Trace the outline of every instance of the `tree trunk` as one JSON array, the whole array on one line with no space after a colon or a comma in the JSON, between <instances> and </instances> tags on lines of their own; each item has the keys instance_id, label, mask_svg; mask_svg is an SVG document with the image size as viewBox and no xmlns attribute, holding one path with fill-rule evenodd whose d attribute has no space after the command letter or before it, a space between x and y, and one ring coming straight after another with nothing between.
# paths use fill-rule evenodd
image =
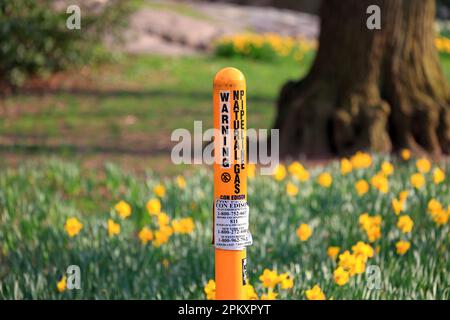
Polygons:
<instances>
[{"instance_id":1,"label":"tree trunk","mask_svg":"<svg viewBox=\"0 0 450 320\"><path fill-rule=\"evenodd\" d=\"M435 32L434 28L435 4L433 0L324 0L321 9L321 31L316 59L308 75L303 80L287 82L282 89L278 102L278 111L274 127L280 129L280 153L283 157L304 155L318 157L336 154L344 155L363 149L381 152L387 152L406 147L417 153L430 153L436 156L450 151L450 93L447 82L440 67L438 54L434 45ZM381 10L381 30L369 30L365 24L369 16L366 12L368 5L377 4Z\"/></svg>"}]
</instances>

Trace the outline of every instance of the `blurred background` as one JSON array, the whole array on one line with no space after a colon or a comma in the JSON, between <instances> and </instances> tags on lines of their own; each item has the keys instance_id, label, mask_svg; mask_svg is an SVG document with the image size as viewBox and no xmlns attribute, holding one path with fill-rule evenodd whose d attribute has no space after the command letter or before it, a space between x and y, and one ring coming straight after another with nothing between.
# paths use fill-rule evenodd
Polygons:
<instances>
[{"instance_id":1,"label":"blurred background","mask_svg":"<svg viewBox=\"0 0 450 320\"><path fill-rule=\"evenodd\" d=\"M24 159L40 160L50 157L77 159L86 167L102 166L106 159L134 170L150 167L155 170L169 174L187 169L170 165L171 131L181 127L193 130L193 120L202 120L205 128L211 125L211 79L217 70L230 65L240 68L246 75L248 84L249 128L271 128L275 124L276 102L282 85L290 79L299 79L307 73L316 54L320 24L319 11L320 1L310 0L291 1L249 0L225 1L112 0L56 1L10 1L2 4L0 67L0 162L3 167L16 165ZM447 78L450 77L449 1L437 1L435 25L440 60ZM67 5L75 3L81 7L81 30L67 30L65 23L69 15L66 11Z\"/></svg>"}]
</instances>

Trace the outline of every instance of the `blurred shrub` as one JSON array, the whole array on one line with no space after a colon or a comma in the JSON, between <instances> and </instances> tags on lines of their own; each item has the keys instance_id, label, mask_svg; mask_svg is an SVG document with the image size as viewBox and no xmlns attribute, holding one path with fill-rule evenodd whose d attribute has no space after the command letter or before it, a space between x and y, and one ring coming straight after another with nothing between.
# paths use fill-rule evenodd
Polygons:
<instances>
[{"instance_id":1,"label":"blurred shrub","mask_svg":"<svg viewBox=\"0 0 450 320\"><path fill-rule=\"evenodd\" d=\"M94 62L107 56L106 51L99 45L99 41L106 31L110 33L124 25L124 17L131 12L131 8L126 1L111 1L96 14L89 14L89 10L81 8L81 30L70 30L66 28L66 19L70 16L64 11L54 11L51 0L21 0L19 1L0 1L0 86L20 86L29 75L44 74L72 66Z\"/></svg>"},{"instance_id":2,"label":"blurred shrub","mask_svg":"<svg viewBox=\"0 0 450 320\"><path fill-rule=\"evenodd\" d=\"M215 54L224 57L233 57L235 56L246 57L254 59L271 61L284 58L293 59L297 61L302 61L305 54L306 53L316 48L316 42L314 41L275 34L270 33L266 34L259 34L245 33L222 37L216 42L215 49Z\"/></svg>"}]
</instances>

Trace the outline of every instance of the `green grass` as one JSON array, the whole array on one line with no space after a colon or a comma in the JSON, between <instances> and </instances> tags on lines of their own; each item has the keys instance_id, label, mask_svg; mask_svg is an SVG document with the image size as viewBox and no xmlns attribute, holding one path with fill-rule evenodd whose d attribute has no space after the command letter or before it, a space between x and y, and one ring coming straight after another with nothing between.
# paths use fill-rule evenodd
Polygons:
<instances>
[{"instance_id":1,"label":"green grass","mask_svg":"<svg viewBox=\"0 0 450 320\"><path fill-rule=\"evenodd\" d=\"M24 298L51 299L85 298L112 299L204 299L203 286L213 276L213 248L210 243L212 223L211 208L212 180L211 171L200 170L186 177L187 187L181 190L172 179L161 179L149 172L140 178L108 164L102 171L85 170L76 164L51 160L43 164L23 163L16 169L0 170L0 299ZM309 181L300 183L289 177L278 183L273 178L257 176L249 181L250 222L254 243L248 250L248 274L259 295L265 291L258 279L264 268L275 269L279 272L289 272L294 279L294 289L277 291L282 299L304 299L306 290L318 283L328 298L341 299L450 299L448 223L438 228L426 211L427 202L434 197L445 205L450 205L450 193L448 180L438 185L431 183L431 174L426 174L427 184L423 189L416 190L409 184L409 176L416 171L413 160L407 163L392 159L396 169L390 180L390 192L384 195L373 188L364 196L358 196L354 188L355 181L362 178L369 179L379 170L381 158L377 158L370 168L357 170L345 176L341 176L337 162L311 171L312 177ZM367 241L366 234L358 227L358 216L364 212L382 215L382 238L372 245L381 251L368 261L368 265L378 265L381 270L381 290L368 290L365 275L354 276L343 288L334 284L332 275L337 263L325 255L328 246L337 245L346 250L359 241ZM162 209L173 218L190 216L195 220L195 231L188 235L173 235L163 247L156 248L151 244L141 245L136 234L144 224L156 229L155 221L146 213L145 203L154 196L152 189L156 183L163 183L168 191L162 201ZM397 220L389 202L403 190L409 190L409 195L405 212L415 221L411 235L401 235L395 225ZM68 265L77 264L81 269L81 290L57 292L56 284ZM64 223L68 217L76 217L85 225L77 236L71 238L64 232ZM111 208L122 198L132 205L133 213L127 220L121 220ZM313 227L313 235L305 242L300 242L295 233L299 223L306 223ZM329 171L333 176L333 185L328 189L319 186L314 180L321 171ZM107 236L106 222L109 217L119 222L122 229L119 235L111 238ZM395 244L400 238L411 241L411 249L403 256L396 255ZM297 184L300 191L296 197L289 197L284 190L287 180ZM450 168L448 164L443 167L448 174ZM167 258L168 266L163 263Z\"/></svg>"},{"instance_id":2,"label":"green grass","mask_svg":"<svg viewBox=\"0 0 450 320\"><path fill-rule=\"evenodd\" d=\"M212 125L212 80L216 72L226 66L234 66L242 70L247 78L248 96L249 128L271 128L275 112L275 103L280 87L289 79L297 78L306 72L312 58L310 54L302 64L286 61L272 63L252 61L241 59L224 59L204 56L196 57L171 58L156 56L142 56L123 58L113 65L105 66L90 70L88 76L71 75L64 81L73 83L65 86L63 81L59 89L42 94L38 93L23 94L7 97L1 106L0 135L3 139L2 150L17 155L39 154L51 152L56 155L67 155L76 156L81 152L86 154L101 155L107 152L109 156L134 155L144 155L148 158L154 158L160 151L169 154L171 145L170 136L172 131L177 128L184 128L193 131L193 120L201 120L205 129Z\"/></svg>"}]
</instances>

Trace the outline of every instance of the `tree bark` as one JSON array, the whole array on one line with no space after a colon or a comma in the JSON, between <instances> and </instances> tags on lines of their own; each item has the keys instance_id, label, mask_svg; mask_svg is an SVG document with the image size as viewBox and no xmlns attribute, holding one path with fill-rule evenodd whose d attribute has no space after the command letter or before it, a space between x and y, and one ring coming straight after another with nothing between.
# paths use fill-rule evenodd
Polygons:
<instances>
[{"instance_id":1,"label":"tree bark","mask_svg":"<svg viewBox=\"0 0 450 320\"><path fill-rule=\"evenodd\" d=\"M324 0L321 9L321 31L318 51L313 65L308 75L303 80L287 82L282 89L278 101L278 111L274 127L280 129L280 153L282 157L297 157L301 155L320 157L336 154L345 155L360 150L370 150L380 152L388 152L402 148L408 148L417 153L430 153L436 156L450 151L450 92L439 63L439 57L434 45L435 32L434 28L435 10L435 0ZM374 4L381 8L381 30L369 30L366 25L367 7Z\"/></svg>"}]
</instances>

